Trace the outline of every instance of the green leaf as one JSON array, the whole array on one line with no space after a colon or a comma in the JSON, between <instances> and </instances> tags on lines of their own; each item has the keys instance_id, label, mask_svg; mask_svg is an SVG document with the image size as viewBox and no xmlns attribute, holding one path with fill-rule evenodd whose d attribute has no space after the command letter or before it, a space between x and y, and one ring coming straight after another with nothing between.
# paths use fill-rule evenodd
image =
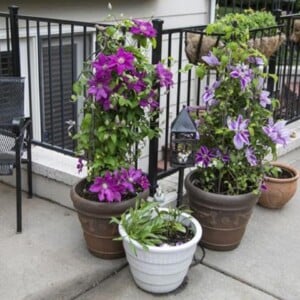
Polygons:
<instances>
[{"instance_id":1,"label":"green leaf","mask_svg":"<svg viewBox=\"0 0 300 300\"><path fill-rule=\"evenodd\" d=\"M117 135L116 134L112 134L111 137L112 142L115 144L117 144Z\"/></svg>"},{"instance_id":2,"label":"green leaf","mask_svg":"<svg viewBox=\"0 0 300 300\"><path fill-rule=\"evenodd\" d=\"M116 33L117 29L113 26L110 26L106 27L106 33L110 36L112 36Z\"/></svg>"},{"instance_id":3,"label":"green leaf","mask_svg":"<svg viewBox=\"0 0 300 300\"><path fill-rule=\"evenodd\" d=\"M74 83L73 86L73 92L78 95L82 93L82 87L80 82L78 81Z\"/></svg>"},{"instance_id":4,"label":"green leaf","mask_svg":"<svg viewBox=\"0 0 300 300\"><path fill-rule=\"evenodd\" d=\"M248 127L248 130L250 134L250 136L254 136L255 134L253 127Z\"/></svg>"},{"instance_id":5,"label":"green leaf","mask_svg":"<svg viewBox=\"0 0 300 300\"><path fill-rule=\"evenodd\" d=\"M157 42L156 38L151 38L151 39L152 46L155 50L157 46Z\"/></svg>"},{"instance_id":6,"label":"green leaf","mask_svg":"<svg viewBox=\"0 0 300 300\"><path fill-rule=\"evenodd\" d=\"M202 64L201 64L197 66L196 68L196 72L197 78L198 76L201 80L202 79L205 77L206 73L206 67Z\"/></svg>"}]
</instances>

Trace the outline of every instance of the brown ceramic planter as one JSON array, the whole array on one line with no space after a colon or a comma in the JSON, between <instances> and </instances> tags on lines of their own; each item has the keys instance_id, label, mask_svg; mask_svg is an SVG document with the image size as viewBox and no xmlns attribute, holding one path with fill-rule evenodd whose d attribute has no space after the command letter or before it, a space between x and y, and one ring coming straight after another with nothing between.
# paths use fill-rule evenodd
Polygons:
<instances>
[{"instance_id":1,"label":"brown ceramic planter","mask_svg":"<svg viewBox=\"0 0 300 300\"><path fill-rule=\"evenodd\" d=\"M263 206L267 208L280 208L284 206L294 195L297 189L297 183L299 176L299 172L294 168L286 164L276 162L272 165L282 168L291 174L292 178L279 178L265 177L265 183L267 190L262 192L258 203Z\"/></svg>"},{"instance_id":2,"label":"brown ceramic planter","mask_svg":"<svg viewBox=\"0 0 300 300\"><path fill-rule=\"evenodd\" d=\"M125 256L124 250L122 245L122 241L114 241L113 239L119 237L117 224L111 224L110 221L112 216L118 217L130 207L134 207L137 198L134 198L120 202L109 203L103 202L99 202L88 200L80 196L82 190L85 185L86 179L83 179L73 186L70 193L73 204L77 211L80 222L82 227L88 250L94 255L101 258L110 259L119 258ZM149 196L149 191L145 191L138 196L141 198L145 199Z\"/></svg>"},{"instance_id":3,"label":"brown ceramic planter","mask_svg":"<svg viewBox=\"0 0 300 300\"><path fill-rule=\"evenodd\" d=\"M230 196L206 192L198 188L192 183L198 171L193 171L188 174L185 180L185 185L187 192L190 207L193 215L200 223L203 228L203 235L200 244L207 248L220 251L232 250L237 247L240 243L244 234L248 222L252 213L253 208L258 200L258 196L252 193Z\"/></svg>"}]
</instances>

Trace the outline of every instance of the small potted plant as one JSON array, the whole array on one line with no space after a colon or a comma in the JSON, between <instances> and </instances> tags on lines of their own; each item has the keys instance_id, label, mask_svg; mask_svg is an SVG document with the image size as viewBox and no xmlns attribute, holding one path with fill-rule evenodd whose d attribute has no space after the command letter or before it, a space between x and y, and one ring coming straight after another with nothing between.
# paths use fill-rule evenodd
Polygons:
<instances>
[{"instance_id":1,"label":"small potted plant","mask_svg":"<svg viewBox=\"0 0 300 300\"><path fill-rule=\"evenodd\" d=\"M265 188L260 195L258 203L263 206L267 208L282 208L294 195L297 189L297 183L299 176L299 171L288 164L277 162L272 163L273 168L266 172L264 179Z\"/></svg>"},{"instance_id":2,"label":"small potted plant","mask_svg":"<svg viewBox=\"0 0 300 300\"><path fill-rule=\"evenodd\" d=\"M109 223L111 216L120 216L129 206L134 206L137 198L147 198L149 183L147 178L140 169L134 167L146 138L150 139L159 135L159 128L151 126L158 116L159 111L157 99L159 87L169 87L172 83L172 74L161 62L153 66L149 60L148 50L155 46L156 31L150 21L136 20L124 20L117 24L98 28L99 33L97 37L98 51L91 59L87 61L79 79L74 85L74 92L73 99L83 103L83 116L74 139L77 143L78 167L79 171L87 166L87 177L82 180L71 189L71 198L79 216L89 251L95 255L104 258L115 258L124 256L122 243L114 240L118 234L116 225Z\"/></svg>"},{"instance_id":3,"label":"small potted plant","mask_svg":"<svg viewBox=\"0 0 300 300\"><path fill-rule=\"evenodd\" d=\"M157 203L153 202L142 202L140 206L138 205L122 215L120 219L113 218L113 222L119 224L119 232L121 236L132 275L136 284L141 288L146 291L154 293L166 293L174 290L180 286L184 279L187 273L197 246L202 234L202 230L198 221L189 214L178 208L158 208Z\"/></svg>"},{"instance_id":4,"label":"small potted plant","mask_svg":"<svg viewBox=\"0 0 300 300\"><path fill-rule=\"evenodd\" d=\"M216 48L209 55L201 57L205 63L196 65L198 75L202 78L209 74L213 81L205 89L202 96L202 100L206 106L206 111L199 117L198 113L190 109L193 116L199 126L198 150L196 154L196 161L197 169L187 175L185 182L189 203L194 215L199 221L203 228L203 237L201 242L204 246L216 250L231 250L238 246L243 236L254 206L264 185L264 175L268 167L266 156L271 153L276 160L276 144L286 145L289 138L289 133L285 128L285 120L273 120L273 113L279 104L278 100L272 98L269 92L265 90L265 82L268 75L262 72L266 59L260 52L247 46L245 37L241 39L228 41L224 47ZM236 27L232 27L232 37L234 34Z\"/></svg>"}]
</instances>

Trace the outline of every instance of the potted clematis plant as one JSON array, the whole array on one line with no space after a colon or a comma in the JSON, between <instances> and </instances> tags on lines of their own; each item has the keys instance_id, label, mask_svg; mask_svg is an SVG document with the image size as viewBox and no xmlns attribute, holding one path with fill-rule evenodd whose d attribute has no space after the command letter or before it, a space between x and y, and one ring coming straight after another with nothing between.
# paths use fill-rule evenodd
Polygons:
<instances>
[{"instance_id":1,"label":"potted clematis plant","mask_svg":"<svg viewBox=\"0 0 300 300\"><path fill-rule=\"evenodd\" d=\"M276 144L286 145L289 138L289 133L285 126L285 120L273 120L273 112L279 105L279 101L271 97L270 92L265 89L267 74L263 73L263 67L266 63L266 58L257 50L251 48L246 44L232 39L223 46L216 48L206 56L202 56L203 63L197 64L197 74L203 79L209 72L213 82L205 88L202 97L206 110L199 116L196 108L190 108L190 112L199 126L198 150L195 158L197 169L188 174L185 181L190 207L203 227L203 237L201 242L205 247L217 250L230 250L235 248L239 245L244 233L253 208L257 201L261 190L265 188L264 181L265 171L270 168L266 158L270 154L276 159Z\"/></svg>"},{"instance_id":2,"label":"potted clematis plant","mask_svg":"<svg viewBox=\"0 0 300 300\"><path fill-rule=\"evenodd\" d=\"M117 225L108 223L112 216L118 217L128 208L134 206L137 198L147 199L148 194L149 182L146 175L141 170L133 167L140 156L142 147L146 140L159 135L159 128L152 126L159 113L157 98L159 87L169 87L173 84L171 72L161 63L153 66L149 60L148 50L155 46L156 31L151 22L140 20L130 20L126 19L114 25L98 27L99 33L97 37L98 50L91 60L87 61L79 79L74 85L74 91L73 100L83 101L83 115L78 131L73 137L77 143L78 169L87 168L87 177L72 187L71 192L71 198L79 216L82 225L87 246L91 253L102 258L115 258L125 256L121 242L113 240L118 236Z\"/></svg>"}]
</instances>

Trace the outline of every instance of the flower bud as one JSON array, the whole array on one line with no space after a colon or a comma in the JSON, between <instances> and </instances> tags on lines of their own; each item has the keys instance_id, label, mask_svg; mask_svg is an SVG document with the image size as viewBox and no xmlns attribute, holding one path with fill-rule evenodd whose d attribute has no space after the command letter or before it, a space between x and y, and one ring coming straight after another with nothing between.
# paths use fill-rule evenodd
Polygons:
<instances>
[{"instance_id":1,"label":"flower bud","mask_svg":"<svg viewBox=\"0 0 300 300\"><path fill-rule=\"evenodd\" d=\"M118 115L116 115L115 119L115 123L118 124L120 123L120 119Z\"/></svg>"}]
</instances>

